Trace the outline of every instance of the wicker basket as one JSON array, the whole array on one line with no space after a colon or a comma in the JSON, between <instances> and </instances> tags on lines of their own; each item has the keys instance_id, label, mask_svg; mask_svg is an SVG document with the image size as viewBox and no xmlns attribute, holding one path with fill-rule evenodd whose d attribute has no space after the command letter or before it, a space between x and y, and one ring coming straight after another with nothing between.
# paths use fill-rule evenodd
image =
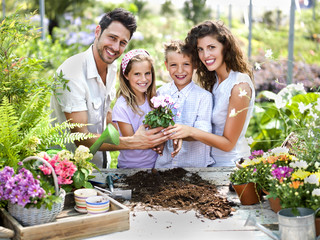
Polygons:
<instances>
[{"instance_id":1,"label":"wicker basket","mask_svg":"<svg viewBox=\"0 0 320 240\"><path fill-rule=\"evenodd\" d=\"M47 167L51 168L51 170L54 182L55 192L56 195L61 197L62 201L58 203L54 203L51 210L47 209L43 204L39 209L35 207L26 208L20 205L16 204L11 204L9 201L8 208L8 212L15 218L24 226L30 226L35 225L42 224L53 221L56 217L63 209L66 192L62 189L59 190L57 177L52 166L48 162L41 158L34 156L24 158L23 162L25 162L34 159L38 160L45 164Z\"/></svg>"}]
</instances>

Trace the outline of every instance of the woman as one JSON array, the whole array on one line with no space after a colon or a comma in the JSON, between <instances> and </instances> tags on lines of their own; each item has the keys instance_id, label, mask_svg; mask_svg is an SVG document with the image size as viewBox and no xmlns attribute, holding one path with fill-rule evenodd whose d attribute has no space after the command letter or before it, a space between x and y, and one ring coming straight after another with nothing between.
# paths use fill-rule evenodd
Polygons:
<instances>
[{"instance_id":1,"label":"woman","mask_svg":"<svg viewBox=\"0 0 320 240\"><path fill-rule=\"evenodd\" d=\"M213 133L209 133L193 127L177 124L168 128L164 133L168 135L171 134L171 139L183 138L186 140L198 140L212 147L211 153L216 163L210 166L235 166L235 161L250 156L250 148L246 140L245 135L252 114L255 98L255 94L252 71L243 54L238 43L235 38L223 23L219 21L206 21L190 29L186 41L187 46L193 50L197 68L197 73L199 84L207 90L212 92L214 99L214 105L212 118L213 126Z\"/></svg>"}]
</instances>

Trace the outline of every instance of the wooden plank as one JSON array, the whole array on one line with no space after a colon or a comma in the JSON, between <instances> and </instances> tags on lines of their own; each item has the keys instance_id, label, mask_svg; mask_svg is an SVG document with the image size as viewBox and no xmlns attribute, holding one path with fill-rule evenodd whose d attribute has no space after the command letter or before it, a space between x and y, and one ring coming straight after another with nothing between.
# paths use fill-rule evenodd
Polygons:
<instances>
[{"instance_id":1,"label":"wooden plank","mask_svg":"<svg viewBox=\"0 0 320 240\"><path fill-rule=\"evenodd\" d=\"M34 240L47 239L80 239L85 237L89 237L107 234L115 232L127 230L130 228L129 215L129 209L125 206L110 197L110 208L109 212L101 214L93 215L77 213L74 209L65 209L57 218L54 222L39 225L24 227L8 213L5 209L1 209L0 214L2 220L2 224L7 228L14 230L15 232L14 240L25 240L30 239ZM105 195L99 192L98 192L99 195Z\"/></svg>"}]
</instances>

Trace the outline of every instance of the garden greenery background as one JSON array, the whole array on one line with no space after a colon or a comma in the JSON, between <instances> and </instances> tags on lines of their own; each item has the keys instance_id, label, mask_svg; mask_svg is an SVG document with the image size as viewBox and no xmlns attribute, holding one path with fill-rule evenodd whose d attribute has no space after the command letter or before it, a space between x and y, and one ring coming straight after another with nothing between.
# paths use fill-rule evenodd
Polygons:
<instances>
[{"instance_id":1,"label":"garden greenery background","mask_svg":"<svg viewBox=\"0 0 320 240\"><path fill-rule=\"evenodd\" d=\"M45 0L46 20L46 38L42 40L40 36L39 0L20 1L6 1L6 22L21 19L29 21L20 24L12 23L7 30L0 25L1 34L11 34L13 39L11 51L14 57L8 59L4 41L0 37L0 62L2 78L7 77L5 69L15 63L22 63L14 66L17 70L5 84L1 79L0 88L9 88L14 97L26 96L31 92L33 87L42 88L53 85L53 75L58 66L69 57L88 48L94 39L94 30L103 13L118 7L124 8L134 13L137 17L138 28L125 51L135 48L146 48L155 60L156 78L158 86L171 80L164 67L163 43L175 39L184 39L189 29L196 24L207 19L215 19L216 14L204 0L185 0L182 8L178 9L168 0L158 6L158 10L143 0L133 0L116 3L93 0L76 1L72 0ZM251 137L255 140L251 145L252 150L262 149L266 151L281 144L288 134L293 130L287 122L276 109L274 102L264 90L270 91L276 94L287 85L287 66L289 23L289 17L278 10L264 12L259 18L254 18L252 33L252 56L250 61L253 66L257 93L256 107L246 136ZM308 8L296 13L294 52L294 61L293 83L303 83L307 92L319 92L320 81L320 2L317 1L315 12ZM232 19L232 26L231 31L237 36L246 54L248 47L248 27L244 24L244 16ZM18 42L14 42L15 35L25 33L28 25L38 28L33 35ZM116 167L116 159L118 152L112 152L112 167ZM222 15L219 19L229 25L227 16ZM272 49L272 56L266 57L266 53ZM262 69L254 68L257 62ZM49 98L45 98L47 107Z\"/></svg>"}]
</instances>

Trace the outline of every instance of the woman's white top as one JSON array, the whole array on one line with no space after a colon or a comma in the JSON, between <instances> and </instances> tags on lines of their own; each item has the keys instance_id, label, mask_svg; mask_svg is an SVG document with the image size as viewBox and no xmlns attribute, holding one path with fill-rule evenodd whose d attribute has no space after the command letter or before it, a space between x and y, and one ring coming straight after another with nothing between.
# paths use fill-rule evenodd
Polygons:
<instances>
[{"instance_id":1,"label":"woman's white top","mask_svg":"<svg viewBox=\"0 0 320 240\"><path fill-rule=\"evenodd\" d=\"M213 95L214 103L212 119L213 127L213 132L214 134L222 136L224 131L225 124L229 113L228 112L229 102L232 90L235 85L243 82L248 83L252 91L251 98L245 122L243 128L236 144L234 148L230 151L226 152L214 147L211 148L211 153L216 163L212 167L229 166L235 166L235 162L241 158L249 157L251 155L250 148L246 139L245 136L252 114L255 100L255 93L254 86L249 76L246 74L238 72L235 72L231 70L231 71L227 79L226 79L220 83L217 81L213 87L212 91Z\"/></svg>"}]
</instances>

